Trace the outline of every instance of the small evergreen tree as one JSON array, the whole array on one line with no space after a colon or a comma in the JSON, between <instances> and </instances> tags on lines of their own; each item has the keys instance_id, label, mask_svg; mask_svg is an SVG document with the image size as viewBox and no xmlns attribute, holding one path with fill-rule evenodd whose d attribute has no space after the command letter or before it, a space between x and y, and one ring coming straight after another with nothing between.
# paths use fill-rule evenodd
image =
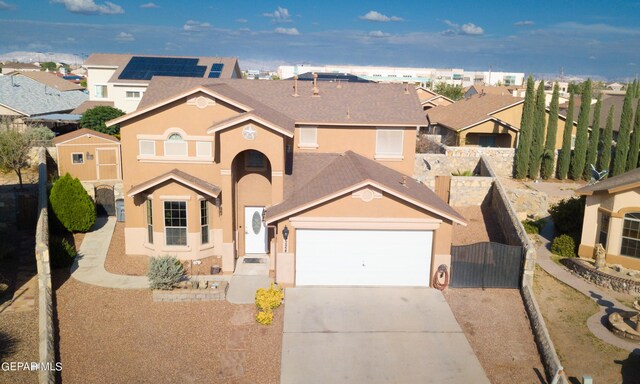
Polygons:
<instances>
[{"instance_id":1,"label":"small evergreen tree","mask_svg":"<svg viewBox=\"0 0 640 384\"><path fill-rule=\"evenodd\" d=\"M91 199L79 180L73 177L67 173L53 184L49 198L52 210L59 222L70 232L85 232L91 229L96 219L96 212L95 207Z\"/></svg>"},{"instance_id":2,"label":"small evergreen tree","mask_svg":"<svg viewBox=\"0 0 640 384\"><path fill-rule=\"evenodd\" d=\"M578 119L578 123L576 133L576 138L574 151L571 160L571 175L572 179L577 180L581 179L584 171L588 140L588 130L591 99L591 80L587 79L583 84L582 88L581 105Z\"/></svg>"},{"instance_id":3,"label":"small evergreen tree","mask_svg":"<svg viewBox=\"0 0 640 384\"><path fill-rule=\"evenodd\" d=\"M640 148L640 136L640 99L638 99L635 115L633 129L630 139L630 147L627 159L626 168L626 172L635 169L638 165L638 160Z\"/></svg>"},{"instance_id":4,"label":"small evergreen tree","mask_svg":"<svg viewBox=\"0 0 640 384\"><path fill-rule=\"evenodd\" d=\"M529 169L529 176L532 180L538 178L540 170L544 148L545 130L545 118L546 110L544 86L544 82L542 80L537 88L532 136L531 145Z\"/></svg>"},{"instance_id":5,"label":"small evergreen tree","mask_svg":"<svg viewBox=\"0 0 640 384\"><path fill-rule=\"evenodd\" d=\"M557 81L554 85L552 97L549 107L549 114L546 135L545 146L543 156L543 161L541 171L541 177L545 180L552 176L555 162L555 151L557 131L559 107L559 87Z\"/></svg>"},{"instance_id":6,"label":"small evergreen tree","mask_svg":"<svg viewBox=\"0 0 640 384\"><path fill-rule=\"evenodd\" d=\"M583 178L589 180L591 171L590 165L596 166L597 157L598 153L598 148L600 137L600 121L602 102L602 98L600 94L595 105L593 117L591 135L590 133L585 165L583 174Z\"/></svg>"},{"instance_id":7,"label":"small evergreen tree","mask_svg":"<svg viewBox=\"0 0 640 384\"><path fill-rule=\"evenodd\" d=\"M516 154L515 178L520 179L525 178L528 173L531 144L532 129L535 107L535 84L532 76L530 75L527 81L527 88L523 108L520 127L519 138Z\"/></svg>"},{"instance_id":8,"label":"small evergreen tree","mask_svg":"<svg viewBox=\"0 0 640 384\"><path fill-rule=\"evenodd\" d=\"M570 93L569 104L566 117L563 135L563 140L562 147L558 156L557 167L557 175L558 179L563 180L567 178L570 163L571 147L573 124L574 97L573 93Z\"/></svg>"},{"instance_id":9,"label":"small evergreen tree","mask_svg":"<svg viewBox=\"0 0 640 384\"><path fill-rule=\"evenodd\" d=\"M614 163L612 172L612 176L616 176L625 172L628 153L629 151L631 124L633 117L633 113L631 104L632 100L632 93L631 89L628 89L625 96L620 123L616 145L614 159Z\"/></svg>"},{"instance_id":10,"label":"small evergreen tree","mask_svg":"<svg viewBox=\"0 0 640 384\"><path fill-rule=\"evenodd\" d=\"M81 127L112 135L119 134L120 128L118 124L107 127L105 123L110 120L117 118L125 114L121 109L108 106L97 106L84 112L79 122Z\"/></svg>"},{"instance_id":11,"label":"small evergreen tree","mask_svg":"<svg viewBox=\"0 0 640 384\"><path fill-rule=\"evenodd\" d=\"M610 165L612 152L613 132L613 122L614 106L612 105L609 110L606 124L605 129L603 133L602 143L602 148L601 155L599 159L599 164L598 169L610 171ZM604 176L608 178L608 175Z\"/></svg>"}]
</instances>

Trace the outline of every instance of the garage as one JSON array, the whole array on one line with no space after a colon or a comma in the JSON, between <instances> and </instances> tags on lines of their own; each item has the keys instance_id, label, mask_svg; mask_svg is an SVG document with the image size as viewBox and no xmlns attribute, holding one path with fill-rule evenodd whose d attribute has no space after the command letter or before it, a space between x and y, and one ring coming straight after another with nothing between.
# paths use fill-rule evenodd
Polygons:
<instances>
[{"instance_id":1,"label":"garage","mask_svg":"<svg viewBox=\"0 0 640 384\"><path fill-rule=\"evenodd\" d=\"M429 286L433 237L433 230L377 230L321 229L300 229L296 230L296 285L355 286Z\"/></svg>"}]
</instances>

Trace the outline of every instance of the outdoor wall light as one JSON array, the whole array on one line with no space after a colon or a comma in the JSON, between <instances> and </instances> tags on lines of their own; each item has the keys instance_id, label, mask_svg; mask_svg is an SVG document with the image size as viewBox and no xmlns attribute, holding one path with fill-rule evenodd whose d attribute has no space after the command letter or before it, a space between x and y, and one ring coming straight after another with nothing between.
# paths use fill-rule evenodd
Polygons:
<instances>
[{"instance_id":1,"label":"outdoor wall light","mask_svg":"<svg viewBox=\"0 0 640 384\"><path fill-rule=\"evenodd\" d=\"M93 155L92 155L88 152L86 152L86 156L87 160L93 160Z\"/></svg>"},{"instance_id":2,"label":"outdoor wall light","mask_svg":"<svg viewBox=\"0 0 640 384\"><path fill-rule=\"evenodd\" d=\"M289 234L289 230L287 226L285 225L282 232L283 238L286 241L288 238Z\"/></svg>"}]
</instances>

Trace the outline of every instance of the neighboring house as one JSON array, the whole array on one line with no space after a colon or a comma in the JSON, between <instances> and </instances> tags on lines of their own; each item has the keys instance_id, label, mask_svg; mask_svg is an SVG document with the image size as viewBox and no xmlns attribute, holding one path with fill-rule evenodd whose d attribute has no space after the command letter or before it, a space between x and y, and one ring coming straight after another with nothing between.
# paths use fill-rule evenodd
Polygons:
<instances>
[{"instance_id":1,"label":"neighboring house","mask_svg":"<svg viewBox=\"0 0 640 384\"><path fill-rule=\"evenodd\" d=\"M88 95L81 90L78 86L54 75L41 72L30 72L28 73L18 73L0 77L0 116L11 119L15 123L19 125L29 122L43 124L55 131L63 131L76 128L80 116L68 114L73 110L88 99Z\"/></svg>"},{"instance_id":2,"label":"neighboring house","mask_svg":"<svg viewBox=\"0 0 640 384\"><path fill-rule=\"evenodd\" d=\"M593 258L595 245L599 243L606 249L606 262L610 264L618 264L631 269L640 270L640 167L636 169L582 188L577 190L577 194L586 196L586 202L581 240L578 253L582 257Z\"/></svg>"},{"instance_id":3,"label":"neighboring house","mask_svg":"<svg viewBox=\"0 0 640 384\"><path fill-rule=\"evenodd\" d=\"M114 107L118 108L127 113L136 110L152 78L159 76L173 76L197 78L242 78L241 72L236 58L214 57L187 57L117 54L91 54L82 66L87 69L87 87L90 101L103 101L112 102Z\"/></svg>"},{"instance_id":4,"label":"neighboring house","mask_svg":"<svg viewBox=\"0 0 640 384\"><path fill-rule=\"evenodd\" d=\"M360 82L367 83L371 81L358 76L347 73L341 73L311 72L308 72L298 75L298 80L305 81L314 81L314 75L316 75L316 79L323 82L327 81L332 82L339 82L343 83L348 82ZM293 76L292 78L286 80L293 80Z\"/></svg>"},{"instance_id":5,"label":"neighboring house","mask_svg":"<svg viewBox=\"0 0 640 384\"><path fill-rule=\"evenodd\" d=\"M447 97L436 93L424 87L416 87L416 93L417 93L423 110L425 111L434 107L450 105L455 102Z\"/></svg>"},{"instance_id":6,"label":"neighboring house","mask_svg":"<svg viewBox=\"0 0 640 384\"><path fill-rule=\"evenodd\" d=\"M53 142L56 148L57 157L56 161L58 168L59 176L67 173L83 182L101 182L122 180L122 173L120 143L115 137L102 133L84 128L56 137Z\"/></svg>"},{"instance_id":7,"label":"neighboring house","mask_svg":"<svg viewBox=\"0 0 640 384\"><path fill-rule=\"evenodd\" d=\"M607 84L606 88L613 91L618 92L622 91L625 86L624 84L616 83L618 82L615 82Z\"/></svg>"},{"instance_id":8,"label":"neighboring house","mask_svg":"<svg viewBox=\"0 0 640 384\"><path fill-rule=\"evenodd\" d=\"M237 257L249 255L260 258L266 257L278 283L285 285L390 285L429 286L435 269L441 264L449 264L453 223L466 224L464 218L422 184L411 178L413 172L417 129L425 123L415 89L401 84L351 83L341 87L328 83L289 81L218 80L156 77L151 82L138 110L108 122L121 125L123 175L125 190L125 241L127 254L161 255L170 254L182 259L196 259L220 255L224 273L234 272Z\"/></svg>"},{"instance_id":9,"label":"neighboring house","mask_svg":"<svg viewBox=\"0 0 640 384\"><path fill-rule=\"evenodd\" d=\"M506 95L494 95L486 93L472 96L458 101L450 105L434 108L427 111L427 118L429 125L429 132L441 135L443 143L451 143L456 146L470 146L516 148L519 134L524 99ZM555 148L560 149L562 145L565 117L561 115L558 119L558 127ZM544 119L548 120L548 110ZM572 135L575 136L575 127Z\"/></svg>"},{"instance_id":10,"label":"neighboring house","mask_svg":"<svg viewBox=\"0 0 640 384\"><path fill-rule=\"evenodd\" d=\"M39 71L41 70L39 66L34 64L28 63L8 62L1 65L1 71L2 75L6 75L15 72L26 72Z\"/></svg>"},{"instance_id":11,"label":"neighboring house","mask_svg":"<svg viewBox=\"0 0 640 384\"><path fill-rule=\"evenodd\" d=\"M517 89L516 87L496 86L472 85L466 89L464 94L464 98L468 98L474 95L486 94L504 96L516 96Z\"/></svg>"}]
</instances>

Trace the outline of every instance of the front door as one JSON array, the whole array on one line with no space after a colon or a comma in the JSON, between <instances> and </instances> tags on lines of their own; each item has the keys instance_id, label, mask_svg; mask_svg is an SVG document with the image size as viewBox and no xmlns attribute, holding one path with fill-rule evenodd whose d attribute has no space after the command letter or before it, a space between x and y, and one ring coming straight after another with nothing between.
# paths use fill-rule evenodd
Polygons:
<instances>
[{"instance_id":1,"label":"front door","mask_svg":"<svg viewBox=\"0 0 640 384\"><path fill-rule=\"evenodd\" d=\"M264 207L245 207L245 254L258 253L262 254L267 252L267 233L265 225L263 222L262 217Z\"/></svg>"}]
</instances>

